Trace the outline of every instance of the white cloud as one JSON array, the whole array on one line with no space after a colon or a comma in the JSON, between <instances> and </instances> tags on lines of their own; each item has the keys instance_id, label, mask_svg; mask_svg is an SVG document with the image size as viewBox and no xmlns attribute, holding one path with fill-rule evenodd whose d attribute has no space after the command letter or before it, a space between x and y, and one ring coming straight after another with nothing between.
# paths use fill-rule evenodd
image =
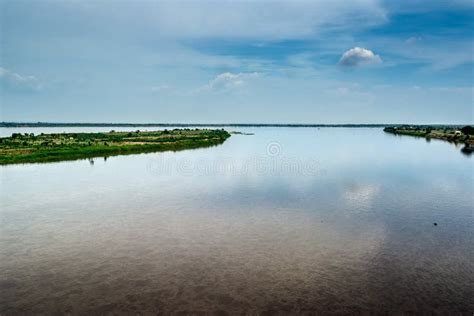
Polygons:
<instances>
[{"instance_id":1,"label":"white cloud","mask_svg":"<svg viewBox=\"0 0 474 316\"><path fill-rule=\"evenodd\" d=\"M241 87L247 82L251 79L259 76L259 73L254 72L252 73L236 73L226 72L218 75L207 84L199 89L199 91L226 91L236 89Z\"/></svg>"},{"instance_id":2,"label":"white cloud","mask_svg":"<svg viewBox=\"0 0 474 316\"><path fill-rule=\"evenodd\" d=\"M353 47L355 48L350 49L343 54L339 61L339 65L347 67L353 67L367 65L371 65L378 64L382 62L381 56L375 54L370 50L363 48L357 47Z\"/></svg>"},{"instance_id":3,"label":"white cloud","mask_svg":"<svg viewBox=\"0 0 474 316\"><path fill-rule=\"evenodd\" d=\"M38 91L44 87L42 85L36 77L29 75L21 75L17 73L8 70L4 68L0 67L0 82L3 87L7 87L13 89L21 90Z\"/></svg>"}]
</instances>

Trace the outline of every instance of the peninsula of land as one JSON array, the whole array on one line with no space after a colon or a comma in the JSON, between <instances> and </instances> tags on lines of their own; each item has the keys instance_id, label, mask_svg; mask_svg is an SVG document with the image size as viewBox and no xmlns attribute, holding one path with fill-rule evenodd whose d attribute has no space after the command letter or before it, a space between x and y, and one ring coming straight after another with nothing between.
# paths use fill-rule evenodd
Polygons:
<instances>
[{"instance_id":1,"label":"peninsula of land","mask_svg":"<svg viewBox=\"0 0 474 316\"><path fill-rule=\"evenodd\" d=\"M463 143L466 145L465 149L470 151L474 151L474 127L470 126L459 127L447 126L413 126L405 125L403 126L392 126L384 128L384 131L388 133L400 135L405 135L418 137L422 137L428 139L439 139L451 142L458 143Z\"/></svg>"},{"instance_id":2,"label":"peninsula of land","mask_svg":"<svg viewBox=\"0 0 474 316\"><path fill-rule=\"evenodd\" d=\"M104 133L63 133L34 135L33 133L15 133L10 137L0 138L0 164L31 163L82 159L88 158L162 151L174 151L212 146L223 143L230 135L227 131L220 129L172 129L174 130L120 132L112 131Z\"/></svg>"}]
</instances>

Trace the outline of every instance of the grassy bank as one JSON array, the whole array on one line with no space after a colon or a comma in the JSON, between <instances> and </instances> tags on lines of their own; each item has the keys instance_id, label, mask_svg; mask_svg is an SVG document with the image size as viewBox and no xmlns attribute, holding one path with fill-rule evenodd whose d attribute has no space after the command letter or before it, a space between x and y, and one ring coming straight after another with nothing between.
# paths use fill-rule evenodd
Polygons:
<instances>
[{"instance_id":1,"label":"grassy bank","mask_svg":"<svg viewBox=\"0 0 474 316\"><path fill-rule=\"evenodd\" d=\"M14 134L10 137L0 138L0 164L48 162L89 158L162 151L173 151L205 147L222 144L230 135L227 131L221 130L195 129L177 129L170 130L146 132L140 131L130 132L84 133L38 134Z\"/></svg>"},{"instance_id":2,"label":"grassy bank","mask_svg":"<svg viewBox=\"0 0 474 316\"><path fill-rule=\"evenodd\" d=\"M458 143L462 143L466 144L465 149L469 151L474 151L474 133L473 135L474 128L470 126L467 126L459 128L448 126L395 126L393 127L388 127L384 128L384 132L400 135L405 135L418 137L422 137L428 139L439 139L451 142Z\"/></svg>"}]
</instances>

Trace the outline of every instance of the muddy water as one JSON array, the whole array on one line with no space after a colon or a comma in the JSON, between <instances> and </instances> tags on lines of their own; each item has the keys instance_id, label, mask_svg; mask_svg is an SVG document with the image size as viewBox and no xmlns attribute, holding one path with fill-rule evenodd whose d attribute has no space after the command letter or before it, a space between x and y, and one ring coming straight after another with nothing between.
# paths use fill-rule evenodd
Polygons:
<instances>
[{"instance_id":1,"label":"muddy water","mask_svg":"<svg viewBox=\"0 0 474 316\"><path fill-rule=\"evenodd\" d=\"M5 314L70 313L75 314L203 312L210 313L318 312L328 314L399 312L468 313L474 312L473 162L472 158L461 153L459 148L444 142L389 135L378 129L308 128L255 128L242 130L255 135L234 135L221 146L197 150L124 156L67 162L1 166L0 257L0 313Z\"/></svg>"}]
</instances>

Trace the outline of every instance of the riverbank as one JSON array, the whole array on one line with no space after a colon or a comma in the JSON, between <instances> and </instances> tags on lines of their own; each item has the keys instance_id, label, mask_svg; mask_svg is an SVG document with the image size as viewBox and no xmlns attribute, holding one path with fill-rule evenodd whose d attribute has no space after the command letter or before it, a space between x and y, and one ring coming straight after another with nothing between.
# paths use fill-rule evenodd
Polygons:
<instances>
[{"instance_id":1,"label":"riverbank","mask_svg":"<svg viewBox=\"0 0 474 316\"><path fill-rule=\"evenodd\" d=\"M428 139L439 139L444 140L449 142L460 143L465 143L465 150L470 151L474 151L474 141L473 128L469 126L462 128L457 128L449 126L393 126L384 128L384 132L399 135L405 135L417 137L422 137Z\"/></svg>"},{"instance_id":2,"label":"riverbank","mask_svg":"<svg viewBox=\"0 0 474 316\"><path fill-rule=\"evenodd\" d=\"M173 129L175 130L120 132L111 131L106 133L75 133L43 134L35 135L31 133L20 134L16 133L9 137L0 138L0 164L30 163L58 161L131 154L164 151L173 151L213 146L223 143L230 135L226 130L193 129Z\"/></svg>"}]
</instances>

